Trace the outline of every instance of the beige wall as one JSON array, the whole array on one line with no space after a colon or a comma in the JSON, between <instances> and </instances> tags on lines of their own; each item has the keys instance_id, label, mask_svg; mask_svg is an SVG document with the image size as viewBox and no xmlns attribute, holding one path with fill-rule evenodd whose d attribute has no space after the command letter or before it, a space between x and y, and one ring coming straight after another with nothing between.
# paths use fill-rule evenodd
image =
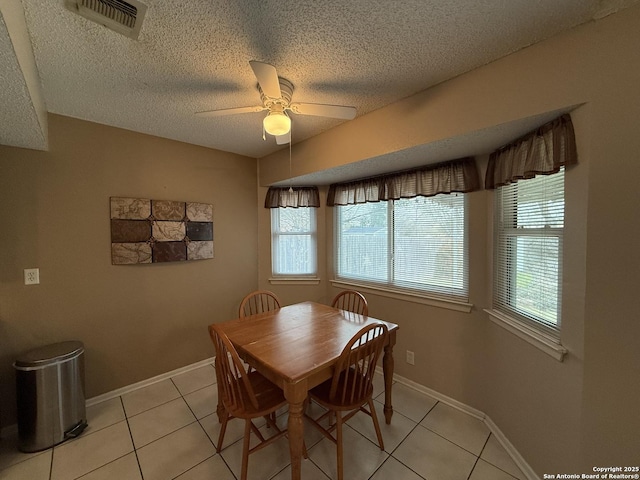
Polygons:
<instances>
[{"instance_id":1,"label":"beige wall","mask_svg":"<svg viewBox=\"0 0 640 480\"><path fill-rule=\"evenodd\" d=\"M16 356L31 348L58 341L78 339L85 343L87 396L92 397L210 357L215 355L206 328L208 324L234 317L243 294L257 287L256 160L64 117L50 115L50 151L43 152L0 146L0 347L0 388L2 426L15 423L15 400L13 362ZM111 266L109 208L109 196L129 196L209 203L214 207L214 260L129 266ZM40 267L41 284L34 286L23 286L23 268Z\"/></svg>"},{"instance_id":2,"label":"beige wall","mask_svg":"<svg viewBox=\"0 0 640 480\"><path fill-rule=\"evenodd\" d=\"M396 361L396 373L488 413L537 473L590 473L593 466L636 464L640 447L640 416L637 409L640 396L640 324L634 300L640 281L640 224L637 207L640 202L640 136L637 132L640 116L640 5L598 21L592 22L335 128L293 147L292 174L296 176L467 133L568 106L582 105L572 113L578 144L579 164L568 171L566 178L566 224L562 340L569 352L562 364L488 320L483 308L490 308L491 192L477 192L470 195L470 298L475 307L469 315L369 294L372 315L400 323ZM266 185L287 178L288 158L282 152L260 160L260 185ZM331 278L332 212L326 208L327 274ZM404 351L416 351L416 367L404 364ZM268 242L268 227L260 225L260 244ZM328 285L326 298L337 291Z\"/></svg>"},{"instance_id":3,"label":"beige wall","mask_svg":"<svg viewBox=\"0 0 640 480\"><path fill-rule=\"evenodd\" d=\"M640 279L638 204L640 200L640 136L636 132L640 118L640 9L639 5L597 22L590 23L331 130L294 147L293 176L300 175L455 136L570 105L584 104L572 113L581 163L567 173L567 213L563 327L562 339L570 353L561 364L488 320L482 309L490 307L491 192L470 193L470 300L475 305L470 315L369 294L372 315L400 323L396 367L397 373L487 413L538 473L588 472L592 466L638 463L640 420L637 409L640 394L640 325L633 301ZM241 296L257 286L274 290L286 304L305 299L329 300L336 290L330 286L332 258L332 210L319 208L319 285L271 285L269 213L262 205L266 185L288 176L288 159L280 153L260 160L260 187L255 180L255 160L53 115L49 117L51 150L45 153L0 146L0 190L2 233L0 240L0 391L3 426L14 421L13 357L30 347L76 337L86 342L88 395L93 396L211 356L205 325L234 316ZM118 195L213 203L216 259L190 263L126 267L110 265L108 197ZM40 286L22 286L22 268L40 267ZM415 368L403 362L406 349L416 352ZM232 204L225 200L232 192L241 202Z\"/></svg>"}]
</instances>

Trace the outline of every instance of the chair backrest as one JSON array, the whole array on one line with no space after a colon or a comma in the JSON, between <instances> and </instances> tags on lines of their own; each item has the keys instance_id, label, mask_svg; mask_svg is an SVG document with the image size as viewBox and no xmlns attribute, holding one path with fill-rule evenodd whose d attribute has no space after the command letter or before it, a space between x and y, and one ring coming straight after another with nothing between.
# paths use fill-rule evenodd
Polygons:
<instances>
[{"instance_id":1,"label":"chair backrest","mask_svg":"<svg viewBox=\"0 0 640 480\"><path fill-rule=\"evenodd\" d=\"M342 405L351 405L362 404L371 394L373 390L373 377L377 362L385 342L388 330L385 324L370 324L356 333L344 348L336 365L332 381L329 397L331 402L338 403Z\"/></svg>"},{"instance_id":2,"label":"chair backrest","mask_svg":"<svg viewBox=\"0 0 640 480\"><path fill-rule=\"evenodd\" d=\"M266 290L258 290L247 295L242 301L239 308L239 317L241 318L256 314L279 309L281 305L279 299L273 292Z\"/></svg>"},{"instance_id":3,"label":"chair backrest","mask_svg":"<svg viewBox=\"0 0 640 480\"><path fill-rule=\"evenodd\" d=\"M222 402L225 407L230 414L234 416L245 411L248 401L256 408L258 408L258 401L248 377L245 368L234 347L225 333L221 331L217 325L214 324L209 326L209 333L216 349L215 368L216 375Z\"/></svg>"},{"instance_id":4,"label":"chair backrest","mask_svg":"<svg viewBox=\"0 0 640 480\"><path fill-rule=\"evenodd\" d=\"M333 299L332 306L339 309L348 311L362 315L368 315L368 304L366 298L360 292L353 290L346 290L341 292Z\"/></svg>"}]
</instances>

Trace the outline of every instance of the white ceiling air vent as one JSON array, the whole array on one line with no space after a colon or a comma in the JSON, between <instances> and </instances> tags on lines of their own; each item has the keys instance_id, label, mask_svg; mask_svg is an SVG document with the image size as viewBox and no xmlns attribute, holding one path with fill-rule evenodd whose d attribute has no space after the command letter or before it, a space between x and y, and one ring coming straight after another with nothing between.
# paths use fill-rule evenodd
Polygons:
<instances>
[{"instance_id":1,"label":"white ceiling air vent","mask_svg":"<svg viewBox=\"0 0 640 480\"><path fill-rule=\"evenodd\" d=\"M68 0L64 3L72 11L92 21L102 25L110 29L133 39L137 39L139 33L141 28L143 19L147 6L135 0L130 0L126 1L120 0Z\"/></svg>"}]
</instances>

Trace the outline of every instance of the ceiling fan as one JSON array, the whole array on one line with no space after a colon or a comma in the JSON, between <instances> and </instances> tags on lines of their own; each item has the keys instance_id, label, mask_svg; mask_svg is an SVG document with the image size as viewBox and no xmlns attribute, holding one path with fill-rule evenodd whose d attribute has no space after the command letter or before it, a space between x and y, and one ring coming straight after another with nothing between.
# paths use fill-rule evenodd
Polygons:
<instances>
[{"instance_id":1,"label":"ceiling fan","mask_svg":"<svg viewBox=\"0 0 640 480\"><path fill-rule=\"evenodd\" d=\"M292 112L296 114L318 116L350 120L356 117L356 107L334 105L291 102L294 87L292 83L286 79L279 77L275 67L269 64L253 60L249 62L258 82L258 89L262 101L262 105L224 109L210 111L196 112L196 115L212 117L219 116L263 111L269 110L263 121L263 127L265 132L275 136L277 145L286 144L291 142L291 120L287 112Z\"/></svg>"}]
</instances>

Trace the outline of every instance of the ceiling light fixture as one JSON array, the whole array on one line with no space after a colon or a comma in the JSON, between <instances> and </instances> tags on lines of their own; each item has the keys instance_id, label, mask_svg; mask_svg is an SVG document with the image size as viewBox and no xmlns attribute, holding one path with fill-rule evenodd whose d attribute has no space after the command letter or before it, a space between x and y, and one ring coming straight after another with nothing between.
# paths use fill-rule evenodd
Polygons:
<instances>
[{"instance_id":1,"label":"ceiling light fixture","mask_svg":"<svg viewBox=\"0 0 640 480\"><path fill-rule=\"evenodd\" d=\"M271 135L276 136L285 135L290 131L291 125L291 120L282 110L272 109L266 117L264 118L263 123L264 130Z\"/></svg>"}]
</instances>

